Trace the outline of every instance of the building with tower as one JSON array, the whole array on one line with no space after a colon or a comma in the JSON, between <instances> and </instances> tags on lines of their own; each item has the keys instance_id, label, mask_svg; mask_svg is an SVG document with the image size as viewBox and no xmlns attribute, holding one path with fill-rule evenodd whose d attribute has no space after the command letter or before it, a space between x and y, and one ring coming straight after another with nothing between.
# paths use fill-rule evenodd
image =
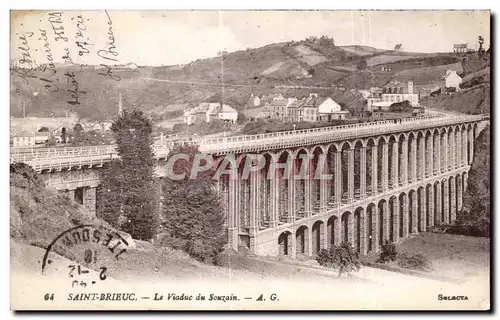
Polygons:
<instances>
[{"instance_id":1,"label":"building with tower","mask_svg":"<svg viewBox=\"0 0 500 320\"><path fill-rule=\"evenodd\" d=\"M380 90L372 93L367 99L366 111L388 111L390 107L393 103L408 101L412 107L419 107L419 94L414 92L414 86L413 81L409 81L405 83L397 81L392 81Z\"/></svg>"}]
</instances>

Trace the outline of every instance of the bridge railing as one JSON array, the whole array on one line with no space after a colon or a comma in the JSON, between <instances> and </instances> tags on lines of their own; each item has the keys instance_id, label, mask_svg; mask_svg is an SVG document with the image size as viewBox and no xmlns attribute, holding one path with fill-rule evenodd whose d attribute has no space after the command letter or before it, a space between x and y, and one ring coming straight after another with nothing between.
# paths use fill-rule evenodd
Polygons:
<instances>
[{"instance_id":1,"label":"bridge railing","mask_svg":"<svg viewBox=\"0 0 500 320\"><path fill-rule=\"evenodd\" d=\"M64 162L66 159L89 158L103 158L110 159L118 156L116 145L102 145L98 146L63 147L43 148L10 148L10 163L19 162L25 162L25 163L36 160L60 159ZM153 144L153 150L156 155L160 157L165 157L171 148L169 142L169 146L165 145Z\"/></svg>"},{"instance_id":2,"label":"bridge railing","mask_svg":"<svg viewBox=\"0 0 500 320\"><path fill-rule=\"evenodd\" d=\"M116 145L103 145L101 146L92 146L70 147L39 148L11 148L11 155L10 153L11 162L25 162L36 159L64 158L69 157L71 158L104 155L116 154Z\"/></svg>"},{"instance_id":3,"label":"bridge railing","mask_svg":"<svg viewBox=\"0 0 500 320\"><path fill-rule=\"evenodd\" d=\"M457 123L490 119L488 114L480 115L448 116L437 116L413 118L405 118L394 120L388 120L330 127L326 127L289 131L262 134L215 138L187 141L165 141L161 144L153 143L153 150L157 157L166 157L175 145L198 145L203 152L223 151L230 149L234 150L254 146L274 146L284 142L295 143L309 143L317 139L331 136L340 139L347 139L359 135L378 134L392 132L399 130L418 129L435 126L456 124ZM59 159L63 160L67 159L100 157L108 159L118 155L115 145L103 145L99 146L64 147L44 148L11 148L10 162L30 162L34 160Z\"/></svg>"},{"instance_id":4,"label":"bridge railing","mask_svg":"<svg viewBox=\"0 0 500 320\"><path fill-rule=\"evenodd\" d=\"M486 115L479 115L475 116L466 115L462 116L447 117L439 116L434 116L414 118L405 118L394 120L388 120L330 127L324 127L291 131L286 131L271 133L251 135L205 139L197 141L199 146L214 147L219 145L222 150L224 147L239 148L251 145L256 142L264 144L277 141L283 141L284 139L295 140L304 138L317 136L319 134L333 134L340 138L346 137L346 132L350 135L354 132L361 134L375 134L384 133L380 129L394 128L392 129L400 128L404 130L413 129L419 129L425 127L441 125L447 125L464 122L482 120Z\"/></svg>"}]
</instances>

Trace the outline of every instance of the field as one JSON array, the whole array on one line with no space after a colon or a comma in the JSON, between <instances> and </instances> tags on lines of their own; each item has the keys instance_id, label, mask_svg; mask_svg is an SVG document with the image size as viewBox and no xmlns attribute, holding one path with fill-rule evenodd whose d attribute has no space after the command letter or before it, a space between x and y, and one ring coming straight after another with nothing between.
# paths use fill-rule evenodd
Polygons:
<instances>
[{"instance_id":1,"label":"field","mask_svg":"<svg viewBox=\"0 0 500 320\"><path fill-rule=\"evenodd\" d=\"M439 83L444 75L445 75L447 70L455 70L459 74L463 72L463 69L461 63L455 63L453 64L443 65L437 66L418 68L406 70L396 73L393 77L394 80L398 80L404 82L412 80L415 85L420 85L434 83Z\"/></svg>"},{"instance_id":2,"label":"field","mask_svg":"<svg viewBox=\"0 0 500 320\"><path fill-rule=\"evenodd\" d=\"M311 66L324 62L329 60L326 57L319 53L304 45L299 45L295 47L294 48L298 59L307 64Z\"/></svg>"},{"instance_id":3,"label":"field","mask_svg":"<svg viewBox=\"0 0 500 320\"><path fill-rule=\"evenodd\" d=\"M407 239L397 246L398 252L404 252L410 255L421 254L429 260L431 268L427 273L439 278L448 279L452 281L460 282L467 281L473 278L481 278L489 276L490 259L490 240L487 238L475 237L471 237L456 235L425 232ZM374 262L379 255L375 254L369 256L368 261ZM392 266L399 268L395 262Z\"/></svg>"},{"instance_id":4,"label":"field","mask_svg":"<svg viewBox=\"0 0 500 320\"><path fill-rule=\"evenodd\" d=\"M428 97L421 99L420 104L426 107L438 110L447 110L465 113L471 112L473 113L490 112L490 84L485 84L466 91L449 94L443 94L432 97Z\"/></svg>"},{"instance_id":5,"label":"field","mask_svg":"<svg viewBox=\"0 0 500 320\"><path fill-rule=\"evenodd\" d=\"M413 55L407 55L385 54L381 54L368 58L367 61L367 66L372 67L370 66L375 66L381 64L391 63L395 62L409 59L413 58L417 58L421 56L422 55L417 54Z\"/></svg>"},{"instance_id":6,"label":"field","mask_svg":"<svg viewBox=\"0 0 500 320\"><path fill-rule=\"evenodd\" d=\"M160 121L155 123L156 126L166 129L172 129L176 124L180 124L184 123L184 119L182 115L181 117L174 118Z\"/></svg>"},{"instance_id":7,"label":"field","mask_svg":"<svg viewBox=\"0 0 500 320\"><path fill-rule=\"evenodd\" d=\"M352 46L341 46L340 49L357 55L364 56L368 56L373 55L380 52L385 52L385 50L378 49L371 47L358 45L354 45Z\"/></svg>"},{"instance_id":8,"label":"field","mask_svg":"<svg viewBox=\"0 0 500 320\"><path fill-rule=\"evenodd\" d=\"M279 62L275 64L261 73L261 75L265 76L268 78L272 78L281 79L291 77L303 76L307 74L307 71L301 67L300 63L294 60L290 59L283 62Z\"/></svg>"}]
</instances>

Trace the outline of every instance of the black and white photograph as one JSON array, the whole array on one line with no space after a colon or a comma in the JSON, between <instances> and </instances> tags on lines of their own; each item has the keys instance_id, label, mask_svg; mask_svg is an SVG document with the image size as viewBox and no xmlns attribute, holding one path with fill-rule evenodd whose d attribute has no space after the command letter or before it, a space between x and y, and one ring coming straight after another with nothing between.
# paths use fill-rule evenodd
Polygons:
<instances>
[{"instance_id":1,"label":"black and white photograph","mask_svg":"<svg viewBox=\"0 0 500 320\"><path fill-rule=\"evenodd\" d=\"M486 10L61 10L10 10L9 124L10 136L10 310L225 310L340 310L345 311L390 310L491 310L491 218L491 47L492 12Z\"/></svg>"}]
</instances>

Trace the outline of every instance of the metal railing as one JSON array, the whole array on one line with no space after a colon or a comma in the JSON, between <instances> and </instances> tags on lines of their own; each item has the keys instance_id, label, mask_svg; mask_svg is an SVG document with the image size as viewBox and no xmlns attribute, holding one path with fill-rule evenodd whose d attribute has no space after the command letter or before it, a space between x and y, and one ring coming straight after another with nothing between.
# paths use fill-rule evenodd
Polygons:
<instances>
[{"instance_id":1,"label":"metal railing","mask_svg":"<svg viewBox=\"0 0 500 320\"><path fill-rule=\"evenodd\" d=\"M372 135L384 134L471 122L490 119L488 114L480 115L446 116L436 116L379 121L330 127L324 127L309 129L261 134L182 141L165 141L153 144L153 150L157 158L166 158L175 145L197 145L201 152L210 153L244 151L256 148L260 150L318 143L337 141ZM23 162L33 165L38 170L67 167L67 166L98 165L118 157L116 145L102 145L100 146L64 147L44 148L11 148L10 163Z\"/></svg>"},{"instance_id":2,"label":"metal railing","mask_svg":"<svg viewBox=\"0 0 500 320\"><path fill-rule=\"evenodd\" d=\"M330 127L323 127L303 130L287 131L254 135L205 139L198 141L200 151L210 153L220 150L227 151L235 151L239 149L246 149L258 146L263 148L284 147L295 144L308 144L316 142L325 142L321 137L325 137L330 141L342 140L371 135L392 133L396 132L421 129L489 119L489 114L482 115L446 116L437 116L413 118L405 118L401 119L380 121Z\"/></svg>"}]
</instances>

